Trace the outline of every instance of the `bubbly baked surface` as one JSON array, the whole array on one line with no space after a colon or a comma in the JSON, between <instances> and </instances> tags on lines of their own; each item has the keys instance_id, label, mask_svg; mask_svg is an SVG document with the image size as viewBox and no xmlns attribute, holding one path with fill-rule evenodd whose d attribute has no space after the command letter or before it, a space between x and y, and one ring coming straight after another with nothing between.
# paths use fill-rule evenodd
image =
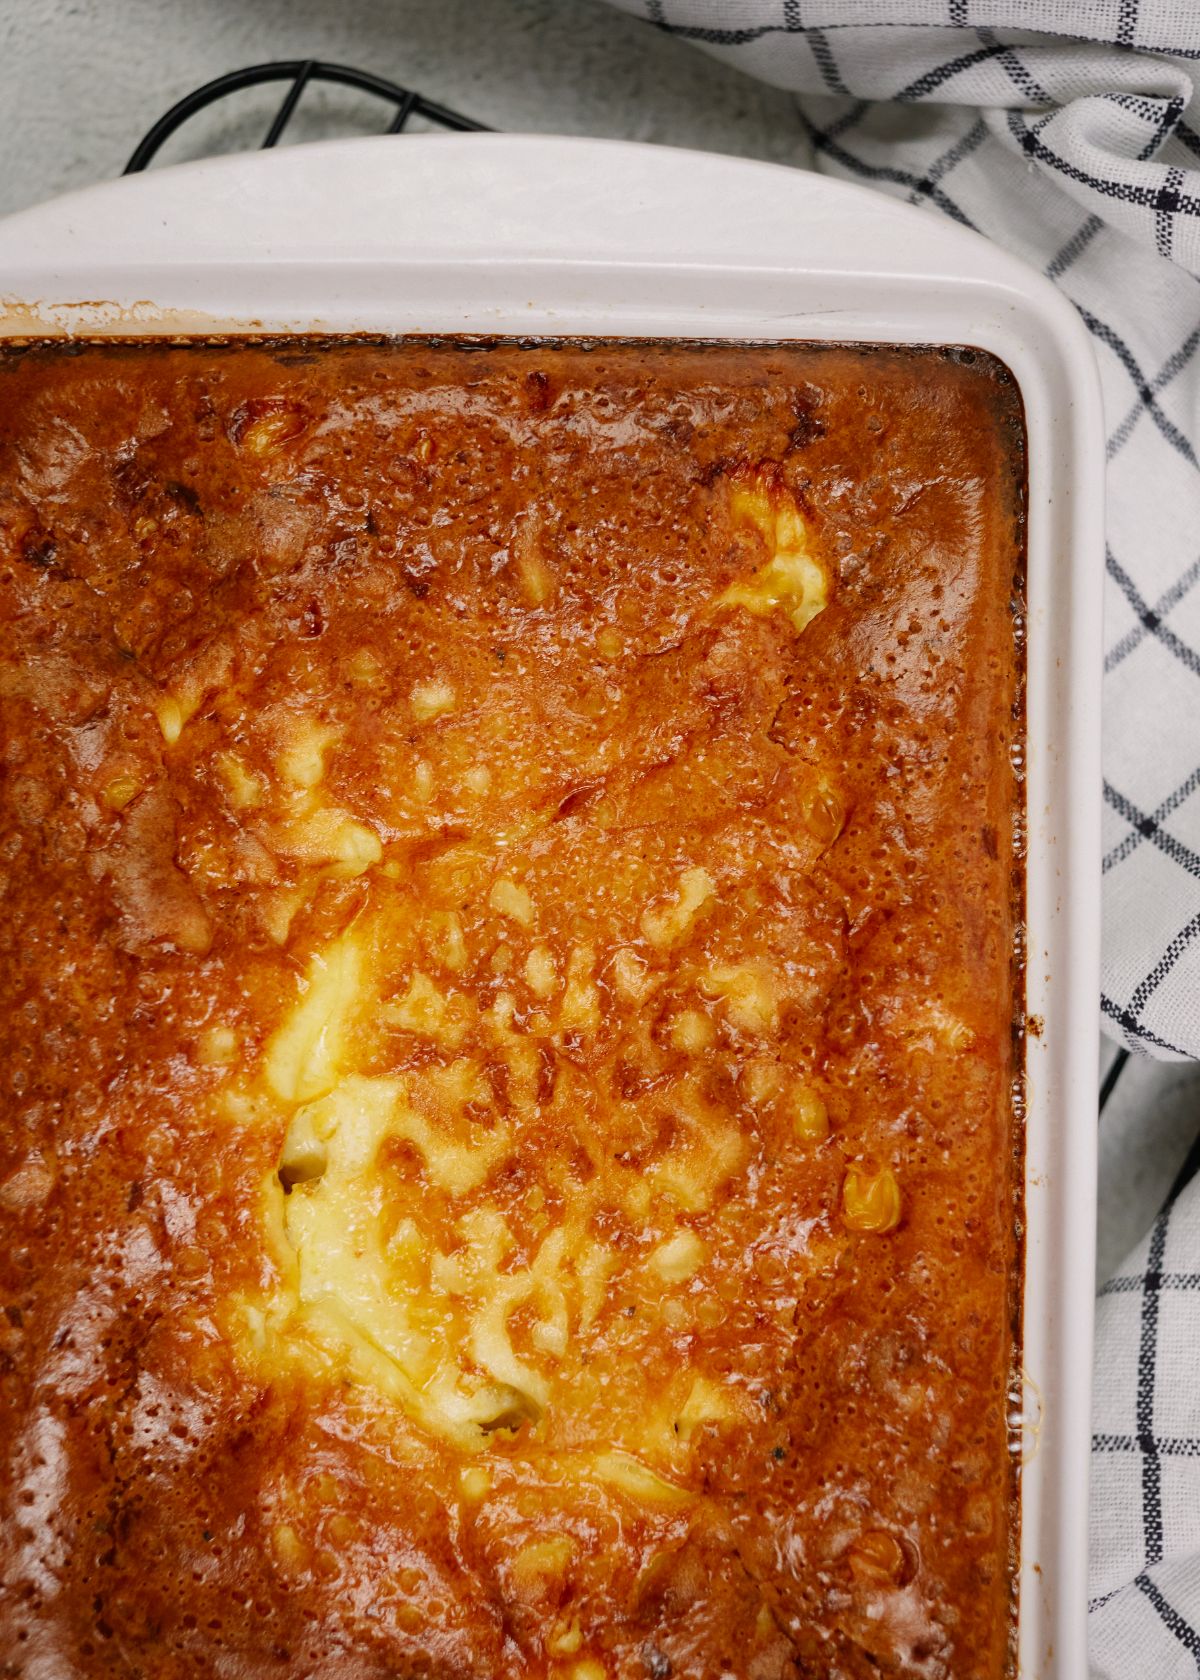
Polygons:
<instances>
[{"instance_id":1,"label":"bubbly baked surface","mask_svg":"<svg viewBox=\"0 0 1200 1680\"><path fill-rule=\"evenodd\" d=\"M1001 1676L1010 1661L1014 1475L1006 1422L1020 1277L1014 912L1019 866L1021 416L1014 388L987 357L850 349L299 344L32 348L0 356L0 1054L5 1071L0 1156L1 1673L26 1679L288 1675L334 1680Z\"/></svg>"}]
</instances>

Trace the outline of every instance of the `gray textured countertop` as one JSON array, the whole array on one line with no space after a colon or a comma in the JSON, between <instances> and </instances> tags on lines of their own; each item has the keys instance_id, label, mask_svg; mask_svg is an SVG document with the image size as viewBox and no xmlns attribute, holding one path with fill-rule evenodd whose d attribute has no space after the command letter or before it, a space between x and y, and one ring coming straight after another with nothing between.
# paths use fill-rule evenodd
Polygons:
<instances>
[{"instance_id":1,"label":"gray textured countertop","mask_svg":"<svg viewBox=\"0 0 1200 1680\"><path fill-rule=\"evenodd\" d=\"M500 129L616 136L805 164L809 155L792 100L593 0L202 0L163 5L161 0L0 0L0 214L119 173L137 140L162 112L188 90L227 70L268 59L315 56L371 69ZM1200 1070L1131 1061L1101 1122L1101 1204L1099 1272L1110 1273L1152 1216L1200 1125ZM243 95L218 123L202 120L171 144L171 159L256 144L281 94L261 90ZM328 131L370 132L380 127L381 106L335 91L308 95L290 134L298 140ZM1102 1066L1113 1053L1102 1045Z\"/></svg>"},{"instance_id":2,"label":"gray textured countertop","mask_svg":"<svg viewBox=\"0 0 1200 1680\"><path fill-rule=\"evenodd\" d=\"M163 5L160 0L0 0L0 97L4 139L0 143L0 213L120 172L140 134L179 96L224 71L272 58L317 57L371 69L496 128L616 136L802 163L807 152L792 100L593 0L244 0L199 0ZM383 107L335 94L306 100L293 134L301 139L333 103L359 132L379 128ZM281 95L278 91L245 95L222 136L229 149L255 144Z\"/></svg>"}]
</instances>

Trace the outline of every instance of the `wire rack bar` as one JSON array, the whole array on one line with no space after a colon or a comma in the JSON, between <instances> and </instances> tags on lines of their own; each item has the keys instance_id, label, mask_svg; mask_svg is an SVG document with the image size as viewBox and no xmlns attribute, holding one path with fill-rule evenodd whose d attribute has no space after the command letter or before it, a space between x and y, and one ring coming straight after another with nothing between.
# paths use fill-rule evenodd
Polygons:
<instances>
[{"instance_id":1,"label":"wire rack bar","mask_svg":"<svg viewBox=\"0 0 1200 1680\"><path fill-rule=\"evenodd\" d=\"M262 149L271 149L276 145L295 109L315 67L315 62L310 60L305 62L300 71L294 79L262 142Z\"/></svg>"},{"instance_id":2,"label":"wire rack bar","mask_svg":"<svg viewBox=\"0 0 1200 1680\"><path fill-rule=\"evenodd\" d=\"M139 173L149 165L166 141L185 123L203 109L245 89L275 82L289 82L288 90L261 144L263 149L276 146L308 87L314 82L334 83L368 93L393 106L396 111L385 133L400 134L413 116L421 117L445 129L458 132L488 132L487 126L372 72L325 61L300 59L264 63L229 72L186 94L159 119L137 145L123 173Z\"/></svg>"}]
</instances>

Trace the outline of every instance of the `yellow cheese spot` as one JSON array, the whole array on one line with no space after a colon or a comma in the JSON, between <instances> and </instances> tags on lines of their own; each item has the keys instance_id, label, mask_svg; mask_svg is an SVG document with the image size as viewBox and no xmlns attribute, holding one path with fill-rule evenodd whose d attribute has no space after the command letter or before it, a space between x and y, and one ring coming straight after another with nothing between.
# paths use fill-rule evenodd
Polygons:
<instances>
[{"instance_id":1,"label":"yellow cheese spot","mask_svg":"<svg viewBox=\"0 0 1200 1680\"><path fill-rule=\"evenodd\" d=\"M429 1249L428 1240L412 1218L400 1218L387 1243L386 1250L389 1260L410 1271L419 1266ZM431 1265L439 1257L435 1251Z\"/></svg>"},{"instance_id":2,"label":"yellow cheese spot","mask_svg":"<svg viewBox=\"0 0 1200 1680\"><path fill-rule=\"evenodd\" d=\"M361 956L357 943L345 936L311 960L301 1000L268 1044L264 1074L271 1091L285 1103L307 1102L334 1087L345 1055L347 1030L354 1014L364 1001Z\"/></svg>"},{"instance_id":3,"label":"yellow cheese spot","mask_svg":"<svg viewBox=\"0 0 1200 1680\"><path fill-rule=\"evenodd\" d=\"M482 844L462 843L450 846L424 864L422 872L424 881L434 902L445 901L458 905L464 905L486 894L494 867L494 860Z\"/></svg>"},{"instance_id":4,"label":"yellow cheese spot","mask_svg":"<svg viewBox=\"0 0 1200 1680\"><path fill-rule=\"evenodd\" d=\"M540 945L533 947L527 955L523 970L525 981L536 997L543 999L548 998L556 987L558 980L557 970L552 953L547 947Z\"/></svg>"},{"instance_id":5,"label":"yellow cheese spot","mask_svg":"<svg viewBox=\"0 0 1200 1680\"><path fill-rule=\"evenodd\" d=\"M761 1604L756 1614L755 1621L755 1631L760 1641L766 1641L774 1638L777 1633L777 1626L773 1612L766 1604Z\"/></svg>"},{"instance_id":6,"label":"yellow cheese spot","mask_svg":"<svg viewBox=\"0 0 1200 1680\"><path fill-rule=\"evenodd\" d=\"M654 1190L667 1194L688 1212L701 1212L710 1207L716 1193L743 1164L748 1148L747 1141L739 1131L715 1113L698 1113L677 1116L679 1136L668 1152L649 1163L642 1176Z\"/></svg>"},{"instance_id":7,"label":"yellow cheese spot","mask_svg":"<svg viewBox=\"0 0 1200 1680\"><path fill-rule=\"evenodd\" d=\"M620 947L614 955L611 967L614 986L622 998L632 1002L643 1002L658 981L652 974L646 961L629 947Z\"/></svg>"},{"instance_id":8,"label":"yellow cheese spot","mask_svg":"<svg viewBox=\"0 0 1200 1680\"><path fill-rule=\"evenodd\" d=\"M190 701L168 694L162 696L155 704L154 708L164 740L169 745L176 744L184 727L196 709L197 700Z\"/></svg>"},{"instance_id":9,"label":"yellow cheese spot","mask_svg":"<svg viewBox=\"0 0 1200 1680\"><path fill-rule=\"evenodd\" d=\"M542 607L552 600L556 590L556 581L554 575L539 555L530 553L519 565L522 594L531 606Z\"/></svg>"},{"instance_id":10,"label":"yellow cheese spot","mask_svg":"<svg viewBox=\"0 0 1200 1680\"><path fill-rule=\"evenodd\" d=\"M471 1464L461 1469L459 1473L459 1485L462 1496L468 1503L477 1504L485 1498L491 1490L492 1480L491 1474L484 1466Z\"/></svg>"},{"instance_id":11,"label":"yellow cheese spot","mask_svg":"<svg viewBox=\"0 0 1200 1680\"><path fill-rule=\"evenodd\" d=\"M686 935L701 912L715 897L715 884L707 871L699 866L686 870L680 878L678 889L672 902L644 912L641 922L642 929L648 940L657 947L663 948L676 943Z\"/></svg>"},{"instance_id":12,"label":"yellow cheese spot","mask_svg":"<svg viewBox=\"0 0 1200 1680\"><path fill-rule=\"evenodd\" d=\"M237 441L240 448L255 458L269 458L278 452L283 445L299 435L304 428L304 418L294 407L281 403L278 407L270 408L251 419L239 432Z\"/></svg>"},{"instance_id":13,"label":"yellow cheese spot","mask_svg":"<svg viewBox=\"0 0 1200 1680\"><path fill-rule=\"evenodd\" d=\"M888 1167L872 1173L853 1166L847 1173L843 1183L842 1197L844 1222L853 1231L875 1234L887 1234L898 1226L901 1216L901 1197L895 1174Z\"/></svg>"},{"instance_id":14,"label":"yellow cheese spot","mask_svg":"<svg viewBox=\"0 0 1200 1680\"><path fill-rule=\"evenodd\" d=\"M699 988L708 997L722 999L729 1019L744 1032L762 1035L777 1032L779 1021L778 999L775 985L768 971L759 963L717 965L699 977Z\"/></svg>"},{"instance_id":15,"label":"yellow cheese spot","mask_svg":"<svg viewBox=\"0 0 1200 1680\"><path fill-rule=\"evenodd\" d=\"M671 1020L669 1031L670 1042L674 1048L689 1054L697 1054L712 1045L715 1039L715 1030L712 1020L699 1010L682 1010Z\"/></svg>"},{"instance_id":16,"label":"yellow cheese spot","mask_svg":"<svg viewBox=\"0 0 1200 1680\"><path fill-rule=\"evenodd\" d=\"M808 1085L802 1083L796 1085L791 1094L790 1104L793 1124L797 1138L809 1145L823 1142L829 1135L829 1118L826 1104L818 1092Z\"/></svg>"},{"instance_id":17,"label":"yellow cheese spot","mask_svg":"<svg viewBox=\"0 0 1200 1680\"><path fill-rule=\"evenodd\" d=\"M264 790L261 781L249 770L238 756L230 751L217 754L216 763L218 773L227 790L231 803L236 810L249 809L261 802Z\"/></svg>"},{"instance_id":18,"label":"yellow cheese spot","mask_svg":"<svg viewBox=\"0 0 1200 1680\"><path fill-rule=\"evenodd\" d=\"M654 1198L655 1187L643 1173L631 1169L615 1170L618 1163L614 1163L608 1174L607 1188L614 1204L622 1209L628 1219L634 1223L643 1223L648 1219Z\"/></svg>"},{"instance_id":19,"label":"yellow cheese spot","mask_svg":"<svg viewBox=\"0 0 1200 1680\"><path fill-rule=\"evenodd\" d=\"M580 946L572 951L568 966L567 981L559 1011L559 1024L563 1029L593 1032L599 1028L601 1016L599 993L591 977L594 969L595 953L591 946Z\"/></svg>"},{"instance_id":20,"label":"yellow cheese spot","mask_svg":"<svg viewBox=\"0 0 1200 1680\"><path fill-rule=\"evenodd\" d=\"M483 765L471 766L464 776L464 782L469 791L478 797L484 797L490 789L492 780L490 769Z\"/></svg>"},{"instance_id":21,"label":"yellow cheese spot","mask_svg":"<svg viewBox=\"0 0 1200 1680\"><path fill-rule=\"evenodd\" d=\"M308 1558L308 1551L295 1530L291 1525L281 1523L274 1526L271 1532L271 1540L272 1548L280 1564L289 1572L296 1572L304 1567Z\"/></svg>"},{"instance_id":22,"label":"yellow cheese spot","mask_svg":"<svg viewBox=\"0 0 1200 1680\"><path fill-rule=\"evenodd\" d=\"M437 1037L446 1017L447 999L426 975L417 970L412 976L408 989L401 999L387 1007L384 1013L388 1022L410 1032L430 1037Z\"/></svg>"},{"instance_id":23,"label":"yellow cheese spot","mask_svg":"<svg viewBox=\"0 0 1200 1680\"><path fill-rule=\"evenodd\" d=\"M334 1118L327 1110L323 1111L315 1105L308 1104L296 1111L286 1133L277 1168L279 1179L285 1190L291 1190L297 1184L310 1182L321 1177L328 1167L328 1141Z\"/></svg>"},{"instance_id":24,"label":"yellow cheese spot","mask_svg":"<svg viewBox=\"0 0 1200 1680\"><path fill-rule=\"evenodd\" d=\"M595 1322L608 1296L609 1280L620 1264L618 1256L607 1244L590 1239L574 1257L574 1267L579 1293L579 1320L581 1329L586 1332Z\"/></svg>"},{"instance_id":25,"label":"yellow cheese spot","mask_svg":"<svg viewBox=\"0 0 1200 1680\"><path fill-rule=\"evenodd\" d=\"M382 674L382 666L379 657L372 649L364 647L356 650L347 662L346 672L352 682L361 686L373 686L378 683Z\"/></svg>"},{"instance_id":26,"label":"yellow cheese spot","mask_svg":"<svg viewBox=\"0 0 1200 1680\"><path fill-rule=\"evenodd\" d=\"M466 968L469 959L462 924L458 915L454 911L432 912L429 918L430 937L429 946L431 953L443 966L454 972L460 972Z\"/></svg>"},{"instance_id":27,"label":"yellow cheese spot","mask_svg":"<svg viewBox=\"0 0 1200 1680\"><path fill-rule=\"evenodd\" d=\"M501 1054L508 1070L508 1098L517 1112L526 1118L533 1118L538 1112L538 1091L541 1060L538 1048L528 1037L514 1034L501 1046ZM527 1192L525 1206L532 1213L544 1206L544 1196L536 1185Z\"/></svg>"},{"instance_id":28,"label":"yellow cheese spot","mask_svg":"<svg viewBox=\"0 0 1200 1680\"><path fill-rule=\"evenodd\" d=\"M118 812L124 809L141 790L141 783L133 776L125 775L114 778L105 786L102 796L104 804L111 810Z\"/></svg>"},{"instance_id":29,"label":"yellow cheese spot","mask_svg":"<svg viewBox=\"0 0 1200 1680\"><path fill-rule=\"evenodd\" d=\"M624 639L618 627L614 625L608 625L601 630L596 639L597 650L605 660L613 660L619 657L623 649Z\"/></svg>"},{"instance_id":30,"label":"yellow cheese spot","mask_svg":"<svg viewBox=\"0 0 1200 1680\"><path fill-rule=\"evenodd\" d=\"M490 1100L490 1085L479 1063L469 1058L460 1058L441 1066L430 1067L422 1072L417 1080L422 1090L431 1093L436 1102L446 1106L456 1113L470 1103L484 1107Z\"/></svg>"},{"instance_id":31,"label":"yellow cheese spot","mask_svg":"<svg viewBox=\"0 0 1200 1680\"><path fill-rule=\"evenodd\" d=\"M262 895L258 903L257 912L264 931L275 944L282 946L287 943L294 917L309 896L306 886L298 886L279 889Z\"/></svg>"},{"instance_id":32,"label":"yellow cheese spot","mask_svg":"<svg viewBox=\"0 0 1200 1680\"><path fill-rule=\"evenodd\" d=\"M512 1032L512 1024L516 1011L515 1000L509 992L498 992L491 1007L482 1017L490 1027L494 1035L501 1039L507 1038Z\"/></svg>"},{"instance_id":33,"label":"yellow cheese spot","mask_svg":"<svg viewBox=\"0 0 1200 1680\"><path fill-rule=\"evenodd\" d=\"M621 1450L610 1450L591 1455L585 1461L585 1468L597 1479L614 1488L637 1504L664 1507L677 1506L688 1502L691 1497L687 1491L661 1476L632 1455Z\"/></svg>"},{"instance_id":34,"label":"yellow cheese spot","mask_svg":"<svg viewBox=\"0 0 1200 1680\"><path fill-rule=\"evenodd\" d=\"M687 1228L678 1232L654 1249L649 1258L649 1264L664 1283L675 1284L689 1280L703 1264L706 1258L706 1247L696 1233Z\"/></svg>"},{"instance_id":35,"label":"yellow cheese spot","mask_svg":"<svg viewBox=\"0 0 1200 1680\"><path fill-rule=\"evenodd\" d=\"M560 1616L553 1624L546 1641L547 1652L550 1656L559 1658L573 1656L579 1651L582 1645L582 1634L577 1616Z\"/></svg>"},{"instance_id":36,"label":"yellow cheese spot","mask_svg":"<svg viewBox=\"0 0 1200 1680\"><path fill-rule=\"evenodd\" d=\"M498 1280L494 1290L473 1315L468 1343L471 1359L497 1380L491 1387L481 1390L472 1416L488 1434L498 1429L517 1430L527 1423L536 1423L548 1399L548 1384L532 1367L517 1357L507 1328L508 1315L527 1297L530 1288L525 1280Z\"/></svg>"},{"instance_id":37,"label":"yellow cheese spot","mask_svg":"<svg viewBox=\"0 0 1200 1680\"><path fill-rule=\"evenodd\" d=\"M410 702L413 715L418 722L429 721L454 709L456 702L455 689L443 680L433 679L415 685L411 691Z\"/></svg>"},{"instance_id":38,"label":"yellow cheese spot","mask_svg":"<svg viewBox=\"0 0 1200 1680\"><path fill-rule=\"evenodd\" d=\"M588 1658L574 1664L570 1671L570 1680L609 1680L608 1672L602 1663L594 1659Z\"/></svg>"},{"instance_id":39,"label":"yellow cheese spot","mask_svg":"<svg viewBox=\"0 0 1200 1680\"><path fill-rule=\"evenodd\" d=\"M833 844L842 832L845 820L845 810L841 798L828 777L822 774L811 787L806 790L803 803L803 822L810 835L822 846L827 847Z\"/></svg>"},{"instance_id":40,"label":"yellow cheese spot","mask_svg":"<svg viewBox=\"0 0 1200 1680\"><path fill-rule=\"evenodd\" d=\"M553 1318L541 1319L534 1323L530 1331L530 1339L539 1351L560 1359L564 1356L567 1350L569 1335L564 1295L561 1322Z\"/></svg>"},{"instance_id":41,"label":"yellow cheese spot","mask_svg":"<svg viewBox=\"0 0 1200 1680\"><path fill-rule=\"evenodd\" d=\"M682 1441L688 1442L694 1433L706 1423L728 1421L738 1416L738 1409L724 1390L708 1378L698 1376L693 1383L675 1422L675 1432Z\"/></svg>"},{"instance_id":42,"label":"yellow cheese spot","mask_svg":"<svg viewBox=\"0 0 1200 1680\"><path fill-rule=\"evenodd\" d=\"M310 718L294 717L288 720L285 744L276 757L276 765L282 778L297 787L307 789L315 786L324 779L326 754L338 738L338 730Z\"/></svg>"},{"instance_id":43,"label":"yellow cheese spot","mask_svg":"<svg viewBox=\"0 0 1200 1680\"><path fill-rule=\"evenodd\" d=\"M198 1046L198 1059L203 1066L226 1066L236 1061L239 1045L238 1033L228 1026L217 1025L208 1028L201 1034Z\"/></svg>"},{"instance_id":44,"label":"yellow cheese spot","mask_svg":"<svg viewBox=\"0 0 1200 1680\"><path fill-rule=\"evenodd\" d=\"M342 1503L345 1497L343 1486L338 1480L327 1472L322 1472L314 1477L310 1485L310 1490L314 1498L323 1505L336 1505Z\"/></svg>"},{"instance_id":45,"label":"yellow cheese spot","mask_svg":"<svg viewBox=\"0 0 1200 1680\"><path fill-rule=\"evenodd\" d=\"M378 837L369 827L352 819L346 819L339 824L334 843L334 853L328 872L344 878L354 878L379 862L382 856L382 847Z\"/></svg>"},{"instance_id":46,"label":"yellow cheese spot","mask_svg":"<svg viewBox=\"0 0 1200 1680\"><path fill-rule=\"evenodd\" d=\"M321 866L329 878L352 878L362 874L382 859L382 845L374 831L340 808L324 807L280 824L270 832L270 841L275 851L307 864Z\"/></svg>"},{"instance_id":47,"label":"yellow cheese spot","mask_svg":"<svg viewBox=\"0 0 1200 1680\"><path fill-rule=\"evenodd\" d=\"M413 781L414 796L420 804L428 803L433 793L434 781L432 768L428 761L419 758L414 766Z\"/></svg>"},{"instance_id":48,"label":"yellow cheese spot","mask_svg":"<svg viewBox=\"0 0 1200 1680\"><path fill-rule=\"evenodd\" d=\"M539 1371L517 1356L508 1329L509 1316L519 1309L534 1315L531 1338L537 1350L560 1359L568 1343L569 1324L563 1267L567 1257L567 1231L558 1226L544 1238L531 1264L523 1270L501 1272L500 1268L514 1244L502 1215L487 1207L475 1209L458 1222L467 1244L456 1254L442 1257L432 1273L435 1286L471 1301L468 1346L472 1360L494 1380L490 1413L476 1413L483 1429L514 1429L537 1423L549 1398L549 1386Z\"/></svg>"},{"instance_id":49,"label":"yellow cheese spot","mask_svg":"<svg viewBox=\"0 0 1200 1680\"><path fill-rule=\"evenodd\" d=\"M423 1157L426 1172L434 1185L458 1197L479 1188L494 1168L509 1153L510 1133L505 1125L496 1125L490 1129L472 1128L472 1142L460 1142L439 1125L435 1125L406 1101L398 1100L390 1118L390 1135L410 1142Z\"/></svg>"},{"instance_id":50,"label":"yellow cheese spot","mask_svg":"<svg viewBox=\"0 0 1200 1680\"><path fill-rule=\"evenodd\" d=\"M761 1056L747 1063L742 1074L746 1095L750 1103L756 1107L764 1104L779 1095L783 1087L785 1075L779 1063Z\"/></svg>"},{"instance_id":51,"label":"yellow cheese spot","mask_svg":"<svg viewBox=\"0 0 1200 1680\"><path fill-rule=\"evenodd\" d=\"M239 1128L249 1128L261 1123L269 1125L276 1117L273 1111L274 1106L270 1099L252 1096L245 1091L226 1085L217 1093L216 1104L217 1111Z\"/></svg>"},{"instance_id":52,"label":"yellow cheese spot","mask_svg":"<svg viewBox=\"0 0 1200 1680\"><path fill-rule=\"evenodd\" d=\"M457 1221L456 1230L464 1245L457 1252L447 1255L435 1252L431 1265L431 1277L437 1288L447 1293L467 1296L486 1292L501 1265L513 1249L514 1240L503 1214L494 1207L484 1206L469 1211Z\"/></svg>"},{"instance_id":53,"label":"yellow cheese spot","mask_svg":"<svg viewBox=\"0 0 1200 1680\"><path fill-rule=\"evenodd\" d=\"M565 1536L530 1543L520 1549L512 1560L512 1572L519 1584L529 1586L549 1580L560 1580L570 1561L574 1550L573 1540Z\"/></svg>"},{"instance_id":54,"label":"yellow cheese spot","mask_svg":"<svg viewBox=\"0 0 1200 1680\"><path fill-rule=\"evenodd\" d=\"M528 605L537 608L550 603L556 591L556 578L545 560L541 543L541 517L536 511L532 511L519 521L514 537L513 554L519 590Z\"/></svg>"},{"instance_id":55,"label":"yellow cheese spot","mask_svg":"<svg viewBox=\"0 0 1200 1680\"><path fill-rule=\"evenodd\" d=\"M829 580L825 568L812 556L808 531L796 501L788 491L759 472L752 482L735 486L730 502L734 522L754 528L765 542L770 558L749 580L733 584L718 598L720 603L739 606L760 616L782 608L797 632L801 632L828 604Z\"/></svg>"},{"instance_id":56,"label":"yellow cheese spot","mask_svg":"<svg viewBox=\"0 0 1200 1680\"><path fill-rule=\"evenodd\" d=\"M531 897L526 889L510 879L502 877L493 884L489 896L489 903L494 910L527 928L532 925L534 918L534 909Z\"/></svg>"}]
</instances>

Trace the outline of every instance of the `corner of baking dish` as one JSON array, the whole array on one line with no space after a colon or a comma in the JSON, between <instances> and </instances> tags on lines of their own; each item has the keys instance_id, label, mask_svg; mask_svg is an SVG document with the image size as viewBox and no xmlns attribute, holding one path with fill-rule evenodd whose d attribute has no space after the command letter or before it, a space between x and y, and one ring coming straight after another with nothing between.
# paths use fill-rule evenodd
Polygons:
<instances>
[{"instance_id":1,"label":"corner of baking dish","mask_svg":"<svg viewBox=\"0 0 1200 1680\"><path fill-rule=\"evenodd\" d=\"M1086 1526L1095 1188L1095 1032L1099 937L1098 742L1103 449L1097 378L1086 336L1069 306L1047 281L970 232L861 188L779 166L618 142L473 135L346 141L206 161L97 187L0 221L0 337L310 331L436 332L866 341L974 345L1005 361L1021 388L1028 429L1027 935L1027 1136L1023 1393L1013 1396L1013 1440L1023 1453L1019 1663L1024 1680L1085 1675Z\"/></svg>"}]
</instances>

